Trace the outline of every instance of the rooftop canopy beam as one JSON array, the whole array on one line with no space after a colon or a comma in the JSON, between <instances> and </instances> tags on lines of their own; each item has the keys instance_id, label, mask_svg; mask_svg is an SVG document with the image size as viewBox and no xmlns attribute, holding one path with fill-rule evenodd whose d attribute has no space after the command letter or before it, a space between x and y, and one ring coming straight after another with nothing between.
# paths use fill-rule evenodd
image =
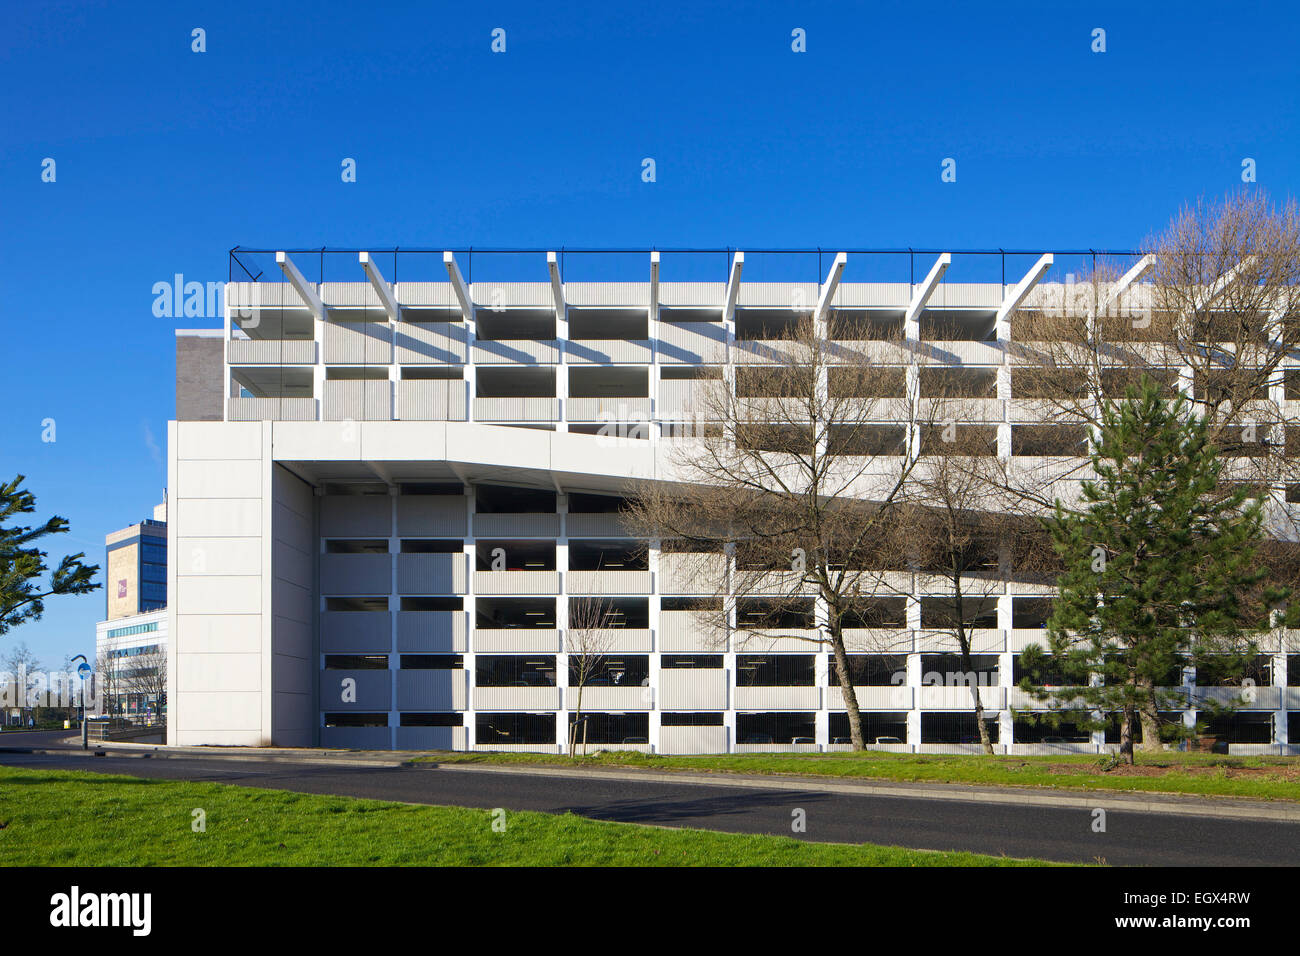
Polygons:
<instances>
[{"instance_id":1,"label":"rooftop canopy beam","mask_svg":"<svg viewBox=\"0 0 1300 956\"><path fill-rule=\"evenodd\" d=\"M660 253L656 250L650 252L650 283L649 316L650 320L655 322L659 317L659 277Z\"/></svg>"},{"instance_id":2,"label":"rooftop canopy beam","mask_svg":"<svg viewBox=\"0 0 1300 956\"><path fill-rule=\"evenodd\" d=\"M316 319L323 321L327 318L327 310L314 286L308 282L294 263L284 251L276 251L276 262L299 296L312 312Z\"/></svg>"},{"instance_id":3,"label":"rooftop canopy beam","mask_svg":"<svg viewBox=\"0 0 1300 956\"><path fill-rule=\"evenodd\" d=\"M924 280L914 291L905 314L905 322L910 323L915 322L925 307L951 263L951 253L944 253L939 256Z\"/></svg>"},{"instance_id":4,"label":"rooftop canopy beam","mask_svg":"<svg viewBox=\"0 0 1300 956\"><path fill-rule=\"evenodd\" d=\"M843 273L847 259L846 253L841 252L836 255L820 293L814 318L816 322L820 322L825 319Z\"/></svg>"},{"instance_id":5,"label":"rooftop canopy beam","mask_svg":"<svg viewBox=\"0 0 1300 956\"><path fill-rule=\"evenodd\" d=\"M566 312L566 305L563 285L558 264L558 258L556 252L547 252L547 264L552 290L556 315L557 320L564 320Z\"/></svg>"},{"instance_id":6,"label":"rooftop canopy beam","mask_svg":"<svg viewBox=\"0 0 1300 956\"><path fill-rule=\"evenodd\" d=\"M468 322L473 321L475 312L474 305L470 296L469 290L452 252L446 250L443 254L444 264L447 270L452 287L461 309L464 319Z\"/></svg>"},{"instance_id":7,"label":"rooftop canopy beam","mask_svg":"<svg viewBox=\"0 0 1300 956\"><path fill-rule=\"evenodd\" d=\"M1155 266L1155 257L1151 254L1146 254L1120 278L1109 292L1102 304L1103 308L1119 300L1129 288L1142 279Z\"/></svg>"},{"instance_id":8,"label":"rooftop canopy beam","mask_svg":"<svg viewBox=\"0 0 1300 956\"><path fill-rule=\"evenodd\" d=\"M1004 299L997 313L997 321L1000 325L1020 306L1033 288L1042 278L1054 263L1054 257L1050 254L1044 254Z\"/></svg>"},{"instance_id":9,"label":"rooftop canopy beam","mask_svg":"<svg viewBox=\"0 0 1300 956\"><path fill-rule=\"evenodd\" d=\"M1241 273L1253 265L1258 257L1252 255L1247 257L1219 278L1211 288L1206 304L1215 301L1229 288L1240 279Z\"/></svg>"},{"instance_id":10,"label":"rooftop canopy beam","mask_svg":"<svg viewBox=\"0 0 1300 956\"><path fill-rule=\"evenodd\" d=\"M363 268L369 281L376 292L390 320L396 322L401 320L401 308L396 300L391 287L385 280L368 252L362 250L359 254L359 261Z\"/></svg>"},{"instance_id":11,"label":"rooftop canopy beam","mask_svg":"<svg viewBox=\"0 0 1300 956\"><path fill-rule=\"evenodd\" d=\"M737 251L734 256L731 267L726 289L726 294L723 311L723 322L730 322L734 317L734 313L737 300L744 260L744 252Z\"/></svg>"}]
</instances>

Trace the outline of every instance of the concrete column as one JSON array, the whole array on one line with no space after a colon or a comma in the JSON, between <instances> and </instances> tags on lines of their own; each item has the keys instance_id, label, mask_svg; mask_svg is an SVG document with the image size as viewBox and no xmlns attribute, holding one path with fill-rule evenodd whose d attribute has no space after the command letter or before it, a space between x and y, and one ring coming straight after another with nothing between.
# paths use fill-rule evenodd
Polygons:
<instances>
[{"instance_id":1,"label":"concrete column","mask_svg":"<svg viewBox=\"0 0 1300 956\"><path fill-rule=\"evenodd\" d=\"M1195 700L1193 688L1197 685L1197 672L1195 667L1183 668L1182 677L1182 685L1185 690L1187 699L1191 702ZM1182 716L1183 725L1190 731L1194 729L1198 717L1199 711L1193 707L1184 710Z\"/></svg>"},{"instance_id":2,"label":"concrete column","mask_svg":"<svg viewBox=\"0 0 1300 956\"><path fill-rule=\"evenodd\" d=\"M916 342L920 341L919 326L920 311L917 314L909 319L905 314L904 333L905 340L912 342ZM909 303L914 299L922 287L922 283L915 283L910 286L908 298Z\"/></svg>"},{"instance_id":3,"label":"concrete column","mask_svg":"<svg viewBox=\"0 0 1300 956\"><path fill-rule=\"evenodd\" d=\"M824 749L830 744L828 691L830 684L829 678L831 655L824 653L819 653L814 656L815 683L821 690L822 705L815 715L815 741ZM821 625L822 603L819 599L818 605L819 625Z\"/></svg>"},{"instance_id":4,"label":"concrete column","mask_svg":"<svg viewBox=\"0 0 1300 956\"><path fill-rule=\"evenodd\" d=\"M325 353L325 321L318 317L313 317L313 334L316 352L316 363L313 367L313 395L316 401L317 415L318 420L324 420L324 385L326 378Z\"/></svg>"},{"instance_id":5,"label":"concrete column","mask_svg":"<svg viewBox=\"0 0 1300 956\"><path fill-rule=\"evenodd\" d=\"M661 423L665 417L664 412L659 403L662 369L660 362L660 327L657 305L648 310L647 333L650 339L651 355L651 363L648 374L650 409L646 438L657 452L661 437Z\"/></svg>"},{"instance_id":6,"label":"concrete column","mask_svg":"<svg viewBox=\"0 0 1300 956\"><path fill-rule=\"evenodd\" d=\"M997 433L997 458L1011 458L1011 366L1008 362L1011 339L1011 321L1009 317L997 323L997 345L1001 352L997 369L997 401L1001 403L1002 414L998 416Z\"/></svg>"},{"instance_id":7,"label":"concrete column","mask_svg":"<svg viewBox=\"0 0 1300 956\"><path fill-rule=\"evenodd\" d=\"M1098 747L1098 753L1105 753L1107 745L1105 740L1106 732L1104 730L1095 732L1092 736L1094 744ZM1101 686L1103 679L1102 674L1093 671L1089 676L1089 680L1090 686ZM1092 711L1094 717L1099 719L1104 716L1101 711ZM1116 751L1118 747L1116 744Z\"/></svg>"},{"instance_id":8,"label":"concrete column","mask_svg":"<svg viewBox=\"0 0 1300 956\"><path fill-rule=\"evenodd\" d=\"M1279 709L1275 712L1274 729L1275 740L1279 746L1279 753L1286 754L1286 748L1292 743L1289 739L1288 712L1286 708L1286 699L1288 679L1288 665L1284 635L1282 645L1283 651L1272 655L1272 665L1273 685L1279 689Z\"/></svg>"},{"instance_id":9,"label":"concrete column","mask_svg":"<svg viewBox=\"0 0 1300 956\"><path fill-rule=\"evenodd\" d=\"M921 437L920 394L919 366L913 361L904 369L905 375L905 388L907 400L912 411L911 413L912 421L905 423L905 440L912 456L920 454Z\"/></svg>"},{"instance_id":10,"label":"concrete column","mask_svg":"<svg viewBox=\"0 0 1300 956\"><path fill-rule=\"evenodd\" d=\"M560 349L559 361L555 367L556 387L555 395L560 399L561 411L561 421L556 424L556 431L567 432L569 412L568 358L567 347L569 340L569 331L567 319L567 304L564 309L557 312L556 325L556 334Z\"/></svg>"},{"instance_id":11,"label":"concrete column","mask_svg":"<svg viewBox=\"0 0 1300 956\"><path fill-rule=\"evenodd\" d=\"M324 420L324 386L326 379L326 368L319 359L317 364L312 368L313 380L313 393L316 403L316 414L317 420ZM318 344L318 349L323 350L323 344ZM317 322L318 326L322 323Z\"/></svg>"},{"instance_id":12,"label":"concrete column","mask_svg":"<svg viewBox=\"0 0 1300 956\"><path fill-rule=\"evenodd\" d=\"M1006 316L997 322L995 332L1000 353L998 366L996 372L996 397L1000 402L1001 413L997 427L997 455L1004 459L1011 457L1011 376L1008 362L1011 333L1010 317ZM1004 298L1009 294L1011 287L1004 287L1003 292Z\"/></svg>"},{"instance_id":13,"label":"concrete column","mask_svg":"<svg viewBox=\"0 0 1300 956\"><path fill-rule=\"evenodd\" d=\"M1014 722L1010 704L1010 692L1014 685L1014 654L1007 649L1013 622L1012 596L1005 594L998 597L998 626L1004 642L1003 652L998 655L999 667L999 686L1008 699L999 717L999 743L1008 746L1014 742Z\"/></svg>"},{"instance_id":14,"label":"concrete column","mask_svg":"<svg viewBox=\"0 0 1300 956\"><path fill-rule=\"evenodd\" d=\"M394 363L388 366L388 375L391 398L392 420L400 419L403 411L400 407L400 390L398 384L400 380L400 367L396 363L396 348L394 345L393 352ZM393 322L388 324L392 328Z\"/></svg>"},{"instance_id":15,"label":"concrete column","mask_svg":"<svg viewBox=\"0 0 1300 956\"><path fill-rule=\"evenodd\" d=\"M829 340L829 320L825 317L818 317L814 311L814 334L819 353L813 360L817 363L816 370L817 380L815 384L817 403L823 409L828 407L829 397L829 370L826 364L827 354L824 347ZM824 459L829 453L829 433L824 433L818 444L817 454ZM822 287L819 284L819 301Z\"/></svg>"},{"instance_id":16,"label":"concrete column","mask_svg":"<svg viewBox=\"0 0 1300 956\"><path fill-rule=\"evenodd\" d=\"M663 752L660 743L661 715L661 640L660 635L661 587L659 570L661 543L658 539L651 539L648 549L648 568L651 574L654 589L648 599L648 623L652 636L652 650L648 657L648 677L652 698L648 720L647 737L654 753Z\"/></svg>"},{"instance_id":17,"label":"concrete column","mask_svg":"<svg viewBox=\"0 0 1300 956\"><path fill-rule=\"evenodd\" d=\"M477 338L475 316L469 315L464 317L466 337L466 361L463 367L467 402L466 407L467 411L466 420L471 421L475 420L474 407L476 392L476 366L474 362L474 355L475 343Z\"/></svg>"},{"instance_id":18,"label":"concrete column","mask_svg":"<svg viewBox=\"0 0 1300 956\"><path fill-rule=\"evenodd\" d=\"M917 653L909 653L907 657L906 667L907 673L907 686L912 689L914 703L912 709L907 712L907 741L912 752L916 752L921 742L921 711L919 707L919 701L922 673L921 655Z\"/></svg>"},{"instance_id":19,"label":"concrete column","mask_svg":"<svg viewBox=\"0 0 1300 956\"><path fill-rule=\"evenodd\" d=\"M914 594L907 599L906 612L906 622L912 641L912 650L907 655L906 662L907 686L912 690L913 704L907 715L907 742L915 753L921 740L921 726L920 693L922 674L921 656L917 649L917 639L921 624L921 608L919 598ZM912 584L915 591L915 577Z\"/></svg>"},{"instance_id":20,"label":"concrete column","mask_svg":"<svg viewBox=\"0 0 1300 956\"><path fill-rule=\"evenodd\" d=\"M736 692L738 677L737 655L734 636L736 621L735 611L733 607L728 613L728 636L723 655L723 663L727 677L728 691L727 709L724 713L724 724L727 732L728 752L734 752L738 741L737 733ZM725 547L725 556L729 566L729 574L734 574L734 547L730 544Z\"/></svg>"},{"instance_id":21,"label":"concrete column","mask_svg":"<svg viewBox=\"0 0 1300 956\"><path fill-rule=\"evenodd\" d=\"M913 347L909 352L908 364L905 369L905 384L906 394L913 416L918 417L916 411L919 407L920 393L919 367L916 360L919 350ZM905 342L910 345L920 342L919 313L908 320L905 316L904 331ZM918 454L920 446L920 432L915 422L908 429L906 440L913 455ZM915 296L920 286L913 284L909 300Z\"/></svg>"},{"instance_id":22,"label":"concrete column","mask_svg":"<svg viewBox=\"0 0 1300 956\"><path fill-rule=\"evenodd\" d=\"M227 296L223 295L224 307L222 350L223 373L222 380L222 420L229 421L230 400L234 390L230 370L230 344L232 337L232 327L234 323L232 315L232 307ZM257 285L253 284L253 294L258 292ZM317 360L318 364L320 360L319 354Z\"/></svg>"},{"instance_id":23,"label":"concrete column","mask_svg":"<svg viewBox=\"0 0 1300 956\"><path fill-rule=\"evenodd\" d=\"M567 522L568 510L568 496L560 493L557 497L557 511L560 517L561 536L556 543L556 568L559 573L560 587L557 598L556 623L562 638L561 650L556 659L556 684L560 691L561 708L556 715L556 728L557 740L562 752L568 753L570 705L572 693L569 688L569 645L568 548Z\"/></svg>"},{"instance_id":24,"label":"concrete column","mask_svg":"<svg viewBox=\"0 0 1300 956\"><path fill-rule=\"evenodd\" d=\"M394 608L400 608L400 599L397 595L397 566L400 541L397 524L397 502L398 488L390 485L389 490L390 532L388 540L388 548L390 561L389 574L390 593L387 601L390 613L390 637L389 656L390 702L389 725L390 749L397 749L397 728L400 724L400 709L398 701L398 672L400 664L396 635L397 612Z\"/></svg>"},{"instance_id":25,"label":"concrete column","mask_svg":"<svg viewBox=\"0 0 1300 956\"><path fill-rule=\"evenodd\" d=\"M465 488L466 496L464 504L467 521L467 534L463 551L467 565L467 586L464 600L467 628L467 650L463 657L468 690L467 706L464 717L466 733L466 749L472 751L476 743L476 657L475 653L476 639L476 600L474 590L476 549L473 526L475 509L473 486L466 484Z\"/></svg>"}]
</instances>

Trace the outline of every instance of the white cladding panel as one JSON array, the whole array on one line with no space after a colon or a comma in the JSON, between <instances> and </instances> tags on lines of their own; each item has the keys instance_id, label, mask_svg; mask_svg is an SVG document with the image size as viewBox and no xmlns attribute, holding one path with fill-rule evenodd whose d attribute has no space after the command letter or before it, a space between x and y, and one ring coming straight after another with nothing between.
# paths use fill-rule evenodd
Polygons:
<instances>
[{"instance_id":1,"label":"white cladding panel","mask_svg":"<svg viewBox=\"0 0 1300 956\"><path fill-rule=\"evenodd\" d=\"M174 522L184 529L185 536L190 537L208 536L213 537L248 537L261 535L262 505L260 498L217 498L189 497L178 495L173 491L172 505L175 516Z\"/></svg>"},{"instance_id":2,"label":"white cladding panel","mask_svg":"<svg viewBox=\"0 0 1300 956\"><path fill-rule=\"evenodd\" d=\"M230 743L260 745L271 743L268 641L272 592L267 537L270 512L269 465L263 454L270 444L270 423L179 422L170 426L169 517L168 623L172 659L168 668L169 710L169 743Z\"/></svg>"},{"instance_id":3,"label":"white cladding panel","mask_svg":"<svg viewBox=\"0 0 1300 956\"><path fill-rule=\"evenodd\" d=\"M169 556L169 560L176 563L178 576L211 575L228 575L252 572L261 573L261 539L257 537L233 538L205 537L179 537L177 551Z\"/></svg>"},{"instance_id":4,"label":"white cladding panel","mask_svg":"<svg viewBox=\"0 0 1300 956\"><path fill-rule=\"evenodd\" d=\"M194 497L209 498L259 498L262 491L262 470L260 460L229 460L225 461L199 460L186 460L178 463L178 482L189 490Z\"/></svg>"},{"instance_id":5,"label":"white cladding panel","mask_svg":"<svg viewBox=\"0 0 1300 956\"><path fill-rule=\"evenodd\" d=\"M182 655L178 663L178 689L179 693L197 692L220 693L233 693L262 690L260 648L258 653L214 653L201 655L193 654Z\"/></svg>"},{"instance_id":6,"label":"white cladding panel","mask_svg":"<svg viewBox=\"0 0 1300 956\"><path fill-rule=\"evenodd\" d=\"M197 655L224 653L256 653L260 651L261 638L260 627L260 616L231 614L223 615L193 614L186 613L177 616L173 634L178 635L172 640L173 647L184 646L186 653Z\"/></svg>"},{"instance_id":7,"label":"white cladding panel","mask_svg":"<svg viewBox=\"0 0 1300 956\"><path fill-rule=\"evenodd\" d=\"M244 576L179 576L175 590L176 604L184 613L220 615L239 614L260 614L262 610L262 576L258 573Z\"/></svg>"}]
</instances>

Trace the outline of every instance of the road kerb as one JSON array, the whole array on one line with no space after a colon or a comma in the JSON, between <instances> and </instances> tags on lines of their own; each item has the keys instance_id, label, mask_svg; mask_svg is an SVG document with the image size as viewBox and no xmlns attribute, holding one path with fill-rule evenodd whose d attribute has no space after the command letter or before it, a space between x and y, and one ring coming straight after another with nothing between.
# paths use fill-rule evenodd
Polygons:
<instances>
[{"instance_id":1,"label":"road kerb","mask_svg":"<svg viewBox=\"0 0 1300 956\"><path fill-rule=\"evenodd\" d=\"M450 764L436 764L436 769L447 771L508 773L544 776L562 776L607 780L639 780L660 783L687 784L757 789L777 789L913 799L926 799L1091 810L1099 807L1105 810L1235 819L1260 819L1300 823L1300 806L1236 805L1222 801L1174 796L1151 800L1120 793L1044 793L1009 788L987 789L948 784L926 784L904 785L866 781L849 782L805 777L683 773L667 773L637 770L595 770L583 768L561 769L520 765Z\"/></svg>"}]
</instances>

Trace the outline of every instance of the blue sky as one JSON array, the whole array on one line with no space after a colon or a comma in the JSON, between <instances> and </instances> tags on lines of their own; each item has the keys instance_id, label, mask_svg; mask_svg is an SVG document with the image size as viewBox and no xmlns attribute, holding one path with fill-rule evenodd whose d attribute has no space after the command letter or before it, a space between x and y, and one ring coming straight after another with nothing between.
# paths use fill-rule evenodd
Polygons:
<instances>
[{"instance_id":1,"label":"blue sky","mask_svg":"<svg viewBox=\"0 0 1300 956\"><path fill-rule=\"evenodd\" d=\"M1259 186L1277 197L1296 194L1300 173L1300 15L1292 3L606 3L594 4L271 2L10 4L0 40L0 286L4 307L3 411L0 415L0 475L25 474L42 513L69 517L73 530L54 546L103 563L103 534L149 515L166 482L166 422L174 413L174 328L217 324L216 320L154 318L152 286L181 272L188 281L225 281L229 247L513 247L1134 248L1187 200L1240 188L1242 159L1255 159ZM52 603L43 619L0 640L25 641L48 663L91 649L102 593ZM357 182L341 182L343 158L357 160ZM956 159L957 182L941 183L941 162ZM205 29L207 52L191 52L192 29ZM491 52L491 31L505 29L506 52ZM791 51L793 29L806 30L806 53ZM656 160L656 182L641 181L643 158ZM43 419L56 420L56 442L41 441ZM41 182L44 158L55 159L56 182ZM1092 52L1094 28L1105 29L1106 52Z\"/></svg>"}]
</instances>

